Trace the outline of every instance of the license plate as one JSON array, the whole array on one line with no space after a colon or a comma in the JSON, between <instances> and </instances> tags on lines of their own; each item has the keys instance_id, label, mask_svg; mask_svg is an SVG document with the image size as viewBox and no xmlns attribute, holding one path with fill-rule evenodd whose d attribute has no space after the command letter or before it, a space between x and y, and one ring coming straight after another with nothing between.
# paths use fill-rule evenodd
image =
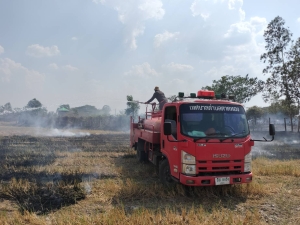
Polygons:
<instances>
[{"instance_id":1,"label":"license plate","mask_svg":"<svg viewBox=\"0 0 300 225\"><path fill-rule=\"evenodd\" d=\"M215 178L215 185L221 185L230 184L230 177L219 177Z\"/></svg>"}]
</instances>

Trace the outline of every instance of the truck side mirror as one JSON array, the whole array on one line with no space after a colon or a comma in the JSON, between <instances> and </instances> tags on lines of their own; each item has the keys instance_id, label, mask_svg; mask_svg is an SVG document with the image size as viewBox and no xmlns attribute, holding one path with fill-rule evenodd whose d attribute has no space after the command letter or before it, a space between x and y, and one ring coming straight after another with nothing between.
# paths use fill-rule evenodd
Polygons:
<instances>
[{"instance_id":1,"label":"truck side mirror","mask_svg":"<svg viewBox=\"0 0 300 225\"><path fill-rule=\"evenodd\" d=\"M274 124L269 124L269 132L270 136L274 136L275 134L275 129Z\"/></svg>"},{"instance_id":2,"label":"truck side mirror","mask_svg":"<svg viewBox=\"0 0 300 225\"><path fill-rule=\"evenodd\" d=\"M164 125L164 135L171 135L172 133L171 122L165 122Z\"/></svg>"},{"instance_id":3,"label":"truck side mirror","mask_svg":"<svg viewBox=\"0 0 300 225\"><path fill-rule=\"evenodd\" d=\"M269 124L269 135L273 137L272 138L271 140L267 140L264 136L263 139L265 140L261 140L249 139L252 141L261 141L270 142L274 140L275 133L275 129L274 124Z\"/></svg>"}]
</instances>

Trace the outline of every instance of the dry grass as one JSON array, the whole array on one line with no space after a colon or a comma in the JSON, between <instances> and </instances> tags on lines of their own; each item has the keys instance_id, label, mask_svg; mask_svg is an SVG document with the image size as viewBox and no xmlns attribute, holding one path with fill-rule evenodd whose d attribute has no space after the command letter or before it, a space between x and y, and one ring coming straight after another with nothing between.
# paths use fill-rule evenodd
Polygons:
<instances>
[{"instance_id":1,"label":"dry grass","mask_svg":"<svg viewBox=\"0 0 300 225\"><path fill-rule=\"evenodd\" d=\"M10 137L9 143L0 138L0 224L127 224L294 224L300 224L300 206L299 160L280 161L263 158L258 158L253 161L254 179L252 183L246 185L186 188L181 185L177 185L172 188L163 187L160 183L152 165L138 163L135 157L135 152L127 146L128 136L122 134L114 135L92 135L88 137L74 138L47 138L37 137L35 141L29 137Z\"/></svg>"},{"instance_id":2,"label":"dry grass","mask_svg":"<svg viewBox=\"0 0 300 225\"><path fill-rule=\"evenodd\" d=\"M278 160L271 160L264 158L259 158L254 161L253 165L254 171L255 174L265 176L273 176L284 175L291 176L300 177L300 160L290 160L286 161Z\"/></svg>"}]
</instances>

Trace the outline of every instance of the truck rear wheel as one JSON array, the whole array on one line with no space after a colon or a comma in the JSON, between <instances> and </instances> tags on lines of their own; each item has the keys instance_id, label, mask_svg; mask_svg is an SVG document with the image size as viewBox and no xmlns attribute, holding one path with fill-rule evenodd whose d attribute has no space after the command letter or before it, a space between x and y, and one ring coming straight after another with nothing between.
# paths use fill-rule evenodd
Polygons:
<instances>
[{"instance_id":1,"label":"truck rear wheel","mask_svg":"<svg viewBox=\"0 0 300 225\"><path fill-rule=\"evenodd\" d=\"M145 151L144 149L145 141L140 139L138 139L137 148L137 158L139 162L147 162L148 160L148 155Z\"/></svg>"},{"instance_id":2,"label":"truck rear wheel","mask_svg":"<svg viewBox=\"0 0 300 225\"><path fill-rule=\"evenodd\" d=\"M171 187L170 186L174 185L175 182L174 181L172 178L170 170L170 167L167 159L164 159L164 160L160 162L159 169L159 177L163 185L167 186Z\"/></svg>"}]
</instances>

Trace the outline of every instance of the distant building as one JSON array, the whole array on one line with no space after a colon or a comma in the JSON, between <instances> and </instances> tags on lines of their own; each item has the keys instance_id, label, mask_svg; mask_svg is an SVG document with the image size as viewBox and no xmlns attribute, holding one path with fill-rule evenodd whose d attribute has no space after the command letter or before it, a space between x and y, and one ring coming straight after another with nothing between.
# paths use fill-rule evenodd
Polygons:
<instances>
[{"instance_id":1,"label":"distant building","mask_svg":"<svg viewBox=\"0 0 300 225\"><path fill-rule=\"evenodd\" d=\"M68 108L61 106L56 110L58 111L56 111L59 116L64 116L69 113L70 110Z\"/></svg>"},{"instance_id":2,"label":"distant building","mask_svg":"<svg viewBox=\"0 0 300 225\"><path fill-rule=\"evenodd\" d=\"M97 116L101 114L101 110L98 109L94 106L89 105L85 105L83 106L72 108L72 110L75 110L79 116L87 117L90 116Z\"/></svg>"},{"instance_id":3,"label":"distant building","mask_svg":"<svg viewBox=\"0 0 300 225\"><path fill-rule=\"evenodd\" d=\"M57 108L56 113L57 111L58 116L62 116L79 117L85 117L96 116L101 115L101 110L97 109L95 106L87 105L82 106L78 107L71 108L69 105L65 104L66 105L61 105Z\"/></svg>"}]
</instances>

